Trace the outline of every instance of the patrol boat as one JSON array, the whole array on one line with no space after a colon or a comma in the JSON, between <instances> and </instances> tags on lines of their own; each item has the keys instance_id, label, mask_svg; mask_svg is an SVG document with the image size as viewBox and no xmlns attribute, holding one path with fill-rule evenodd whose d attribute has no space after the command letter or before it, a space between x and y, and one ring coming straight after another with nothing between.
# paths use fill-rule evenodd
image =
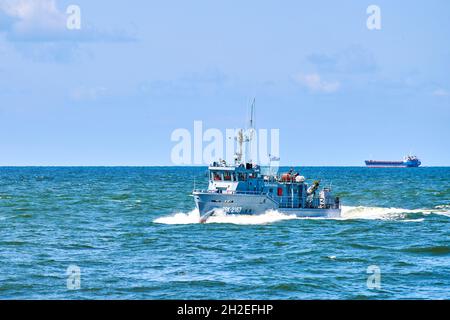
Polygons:
<instances>
[{"instance_id":1,"label":"patrol boat","mask_svg":"<svg viewBox=\"0 0 450 320\"><path fill-rule=\"evenodd\" d=\"M251 143L252 133L245 135L243 130L239 130L238 137L239 150L234 157L235 161L232 165L223 160L212 163L208 169L209 184L206 190L194 190L193 195L197 208L200 213L200 222L204 223L213 215L219 213L238 215L257 215L273 210L286 214L302 217L322 217L335 218L341 216L341 207L340 198L332 196L331 187L324 187L319 191L320 181L315 181L310 185L306 184L306 179L293 169L280 175L273 173L269 164L269 170L265 170L251 161L243 160L243 143ZM250 132L252 132L253 119L251 121ZM254 106L252 104L252 116Z\"/></svg>"}]
</instances>

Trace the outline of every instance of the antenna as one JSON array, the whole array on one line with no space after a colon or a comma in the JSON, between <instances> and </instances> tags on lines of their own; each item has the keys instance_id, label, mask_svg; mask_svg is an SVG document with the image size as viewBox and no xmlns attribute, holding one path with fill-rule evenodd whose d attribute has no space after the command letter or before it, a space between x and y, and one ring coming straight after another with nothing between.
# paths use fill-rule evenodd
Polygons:
<instances>
[{"instance_id":1,"label":"antenna","mask_svg":"<svg viewBox=\"0 0 450 320\"><path fill-rule=\"evenodd\" d=\"M247 155L251 156L252 152L251 147L251 141L253 140L254 130L255 106L256 100L254 97L250 110L250 121L245 125L249 127L244 131L244 129L240 129L235 139L238 143L238 151L235 155L235 164L243 163L243 157L245 156L245 162L251 161L251 159L247 159ZM248 148L245 148L245 155L244 153L243 143L249 143Z\"/></svg>"},{"instance_id":2,"label":"antenna","mask_svg":"<svg viewBox=\"0 0 450 320\"><path fill-rule=\"evenodd\" d=\"M250 117L250 129L253 129L254 128L254 124L255 108L256 98L254 98L251 106Z\"/></svg>"},{"instance_id":3,"label":"antenna","mask_svg":"<svg viewBox=\"0 0 450 320\"><path fill-rule=\"evenodd\" d=\"M253 159L251 159L253 151L252 148L252 141L254 137L254 130L255 132L254 126L254 122L256 98L254 98L250 108L250 114L249 127L247 131L246 139L245 140L248 144L248 159L246 159L246 161L251 162L253 162Z\"/></svg>"},{"instance_id":4,"label":"antenna","mask_svg":"<svg viewBox=\"0 0 450 320\"><path fill-rule=\"evenodd\" d=\"M242 129L241 128L238 132L236 137L235 138L235 139L238 143L238 150L235 154L235 163L236 165L242 163L243 149L244 138L244 134Z\"/></svg>"}]
</instances>

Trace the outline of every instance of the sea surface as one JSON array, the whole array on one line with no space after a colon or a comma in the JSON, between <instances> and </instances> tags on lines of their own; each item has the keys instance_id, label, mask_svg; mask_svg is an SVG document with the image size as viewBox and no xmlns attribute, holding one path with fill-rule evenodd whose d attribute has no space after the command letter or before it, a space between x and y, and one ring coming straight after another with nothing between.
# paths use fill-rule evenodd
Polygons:
<instances>
[{"instance_id":1,"label":"sea surface","mask_svg":"<svg viewBox=\"0 0 450 320\"><path fill-rule=\"evenodd\" d=\"M373 169L360 167L313 167L297 168L310 181L317 178L325 185L331 184L343 203L343 217L339 219L300 219L275 212L268 212L259 216L220 216L211 218L207 224L199 224L191 192L193 187L207 187L206 168L164 167L123 168L93 167L78 168L36 167L11 168L3 166L0 170L0 299L450 299L450 168ZM76 274L67 274L68 268Z\"/></svg>"}]
</instances>

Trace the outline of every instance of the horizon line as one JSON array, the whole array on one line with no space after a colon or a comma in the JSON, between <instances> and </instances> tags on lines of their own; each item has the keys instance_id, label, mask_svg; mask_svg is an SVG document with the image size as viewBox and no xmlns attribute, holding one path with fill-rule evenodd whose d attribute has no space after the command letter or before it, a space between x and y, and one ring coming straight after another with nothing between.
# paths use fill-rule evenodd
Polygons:
<instances>
[{"instance_id":1,"label":"horizon line","mask_svg":"<svg viewBox=\"0 0 450 320\"><path fill-rule=\"evenodd\" d=\"M160 167L175 168L198 168L209 167L209 165L0 165L0 168L156 168ZM364 165L281 165L278 167L330 167L353 168L371 168ZM417 168L445 167L450 167L450 165L429 165L427 166L421 166ZM385 168L389 169L392 167L387 167ZM402 166L397 168L403 168Z\"/></svg>"}]
</instances>

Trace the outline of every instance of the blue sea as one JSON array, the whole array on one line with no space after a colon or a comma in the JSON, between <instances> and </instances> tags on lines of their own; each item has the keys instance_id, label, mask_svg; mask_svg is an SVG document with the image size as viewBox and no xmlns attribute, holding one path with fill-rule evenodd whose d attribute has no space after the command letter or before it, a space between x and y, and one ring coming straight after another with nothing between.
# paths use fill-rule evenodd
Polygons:
<instances>
[{"instance_id":1,"label":"blue sea","mask_svg":"<svg viewBox=\"0 0 450 320\"><path fill-rule=\"evenodd\" d=\"M0 299L450 299L450 168L374 169L359 167L303 167L297 168L308 180L319 179L326 185L331 184L343 203L343 216L339 219L300 219L274 211L257 216L219 216L211 218L207 224L199 224L191 192L193 187L207 187L206 168L193 167L82 167L28 167L18 168L2 167L0 171ZM367 282L376 268L380 286L370 287ZM74 283L66 271L74 266L80 270Z\"/></svg>"}]
</instances>

